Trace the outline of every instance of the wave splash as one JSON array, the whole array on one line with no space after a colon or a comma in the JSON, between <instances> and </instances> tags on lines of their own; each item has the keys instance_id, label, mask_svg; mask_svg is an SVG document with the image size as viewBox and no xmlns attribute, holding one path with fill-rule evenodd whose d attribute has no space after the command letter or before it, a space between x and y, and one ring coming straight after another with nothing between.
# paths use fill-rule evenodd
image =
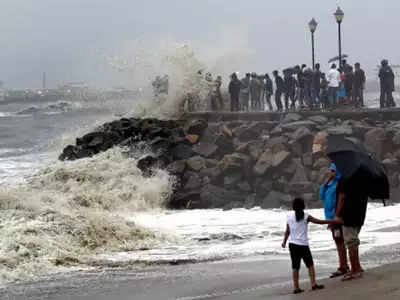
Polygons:
<instances>
[{"instance_id":1,"label":"wave splash","mask_svg":"<svg viewBox=\"0 0 400 300\"><path fill-rule=\"evenodd\" d=\"M71 162L58 162L32 176L27 184L12 188L0 188L0 281L25 280L75 267L80 268L85 267L95 255L117 251L128 251L151 247L169 238L161 234L156 234L132 222L132 217L136 212L161 207L172 191L174 179L162 170L157 170L151 178L144 178L136 166L137 160L133 157L128 157L122 148L114 148L94 157Z\"/></svg>"}]
</instances>

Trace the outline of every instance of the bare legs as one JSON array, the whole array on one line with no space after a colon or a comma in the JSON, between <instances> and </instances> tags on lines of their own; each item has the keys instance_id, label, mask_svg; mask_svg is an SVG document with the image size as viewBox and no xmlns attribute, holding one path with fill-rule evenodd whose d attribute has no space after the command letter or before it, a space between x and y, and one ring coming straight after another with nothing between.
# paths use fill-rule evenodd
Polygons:
<instances>
[{"instance_id":1,"label":"bare legs","mask_svg":"<svg viewBox=\"0 0 400 300\"><path fill-rule=\"evenodd\" d=\"M312 290L317 290L322 289L325 287L322 285L318 285L316 281L316 274L314 266L313 265L308 268L310 281ZM293 270L293 275L292 273L293 279L294 293L300 293L304 291L300 289L299 282L299 271L297 270Z\"/></svg>"},{"instance_id":2,"label":"bare legs","mask_svg":"<svg viewBox=\"0 0 400 300\"><path fill-rule=\"evenodd\" d=\"M350 249L349 250L349 255L351 267L351 273L354 275L358 275L362 273L362 269L360 263L359 255L359 251L358 247Z\"/></svg>"},{"instance_id":3,"label":"bare legs","mask_svg":"<svg viewBox=\"0 0 400 300\"><path fill-rule=\"evenodd\" d=\"M346 272L349 268L347 260L347 253L344 242L335 240L336 247L337 249L339 264L339 270Z\"/></svg>"}]
</instances>

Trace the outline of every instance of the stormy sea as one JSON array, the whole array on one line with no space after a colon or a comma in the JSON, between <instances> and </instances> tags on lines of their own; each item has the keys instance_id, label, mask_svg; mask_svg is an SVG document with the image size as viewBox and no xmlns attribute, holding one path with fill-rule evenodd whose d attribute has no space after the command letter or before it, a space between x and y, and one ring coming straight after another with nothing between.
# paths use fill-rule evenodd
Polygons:
<instances>
[{"instance_id":1,"label":"stormy sea","mask_svg":"<svg viewBox=\"0 0 400 300\"><path fill-rule=\"evenodd\" d=\"M137 157L125 158L122 149L115 148L91 158L61 162L57 158L64 146L106 121L114 119L132 109L135 99L93 102L79 100L59 101L38 104L17 102L0 105L0 227L0 281L2 285L15 280L35 280L50 274L88 269L94 266L127 265L134 263L190 262L209 261L263 255L266 259L287 258L286 250L280 248L286 212L280 209L264 210L259 208L224 210L189 210L173 211L165 209L163 204L172 191L174 180L165 170L158 170L151 178L143 177L136 165L136 159L145 153L137 153ZM396 229L400 224L399 218L400 206L384 207L380 204L371 204L365 229L362 234L363 251L398 243L400 236ZM314 252L326 252L331 259L335 258L334 245L325 227L311 226L311 244ZM372 266L386 261L385 256L374 256L369 261ZM314 209L309 212L316 217L323 217L322 209ZM134 229L126 224L134 224Z\"/></svg>"}]
</instances>

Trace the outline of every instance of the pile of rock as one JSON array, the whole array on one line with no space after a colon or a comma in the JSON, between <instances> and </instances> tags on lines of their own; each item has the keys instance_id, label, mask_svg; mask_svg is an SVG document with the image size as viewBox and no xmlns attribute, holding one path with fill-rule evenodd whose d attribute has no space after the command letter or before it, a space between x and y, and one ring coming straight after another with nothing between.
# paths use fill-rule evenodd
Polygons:
<instances>
[{"instance_id":1,"label":"pile of rock","mask_svg":"<svg viewBox=\"0 0 400 300\"><path fill-rule=\"evenodd\" d=\"M234 121L222 123L208 123L202 120L172 121L125 119L105 124L95 132L77 139L76 145L66 147L59 159L76 159L92 155L116 145L136 147L142 143L150 147L152 154L139 159L138 166L146 174L150 174L153 167L165 168L179 179L174 196L168 201L171 208L231 208L260 206L264 208L289 207L294 196L301 196L306 200L308 207L319 207L318 192L320 184L326 180L329 162L326 158L312 156L312 141L315 134L323 130L331 134L348 136L361 142L382 161L388 171L394 197L400 192L400 121L375 121L367 118L359 121L338 119L321 116L304 117L295 113L286 115L279 121L270 121L254 122Z\"/></svg>"}]
</instances>

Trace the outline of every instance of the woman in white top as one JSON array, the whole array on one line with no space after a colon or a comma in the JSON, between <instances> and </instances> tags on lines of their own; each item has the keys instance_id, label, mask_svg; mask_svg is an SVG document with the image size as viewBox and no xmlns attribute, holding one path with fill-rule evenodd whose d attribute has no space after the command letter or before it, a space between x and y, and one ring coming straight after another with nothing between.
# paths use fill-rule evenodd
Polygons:
<instances>
[{"instance_id":1,"label":"woman in white top","mask_svg":"<svg viewBox=\"0 0 400 300\"><path fill-rule=\"evenodd\" d=\"M297 294L303 292L299 286L299 272L302 259L309 271L309 274L312 290L324 289L324 285L317 285L315 277L315 270L312 255L309 247L308 232L308 223L311 222L317 224L337 224L341 222L337 220L326 221L317 219L309 215L304 212L305 206L303 199L297 197L293 202L293 209L294 211L289 214L287 220L287 226L282 245L284 249L289 238L289 247L292 264L293 275L294 293Z\"/></svg>"}]
</instances>

